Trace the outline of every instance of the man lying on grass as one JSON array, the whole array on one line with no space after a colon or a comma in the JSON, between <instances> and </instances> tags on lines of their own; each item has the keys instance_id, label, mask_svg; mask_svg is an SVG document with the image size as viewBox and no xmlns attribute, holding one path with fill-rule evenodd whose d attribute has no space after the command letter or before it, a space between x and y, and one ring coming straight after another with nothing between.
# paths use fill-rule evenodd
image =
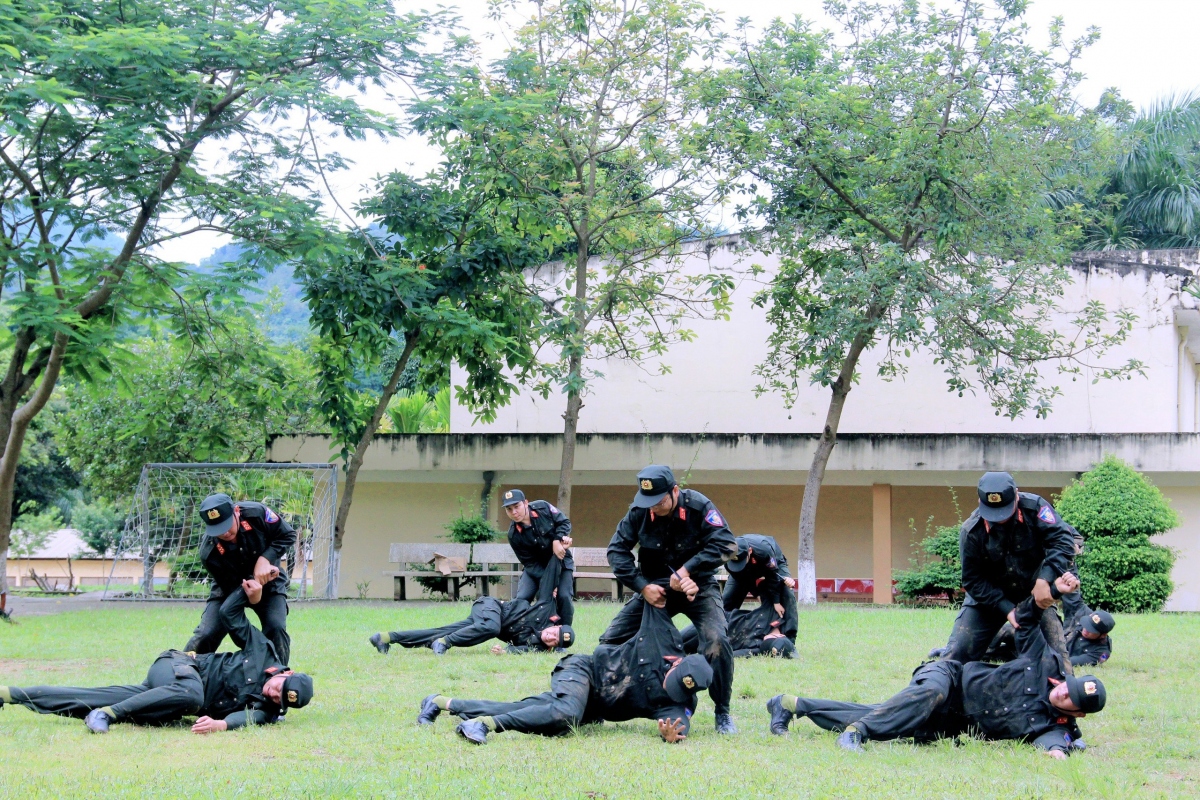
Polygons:
<instances>
[{"instance_id":1,"label":"man lying on grass","mask_svg":"<svg viewBox=\"0 0 1200 800\"><path fill-rule=\"evenodd\" d=\"M878 706L782 695L769 699L770 729L773 734L784 734L794 716L806 716L823 729L841 732L837 742L844 749L861 753L863 741L910 738L922 743L971 731L989 739L1027 741L1056 758L1066 758L1078 733L1075 720L1104 709L1106 698L1105 686L1094 676L1073 677L1065 669L1063 655L1048 645L1039 623L1043 613L1031 596L1015 608L1017 658L1004 664L942 660L924 664L916 670L908 687ZM1063 594L1076 590L1079 582L1069 572L1057 579L1056 585Z\"/></svg>"},{"instance_id":2,"label":"man lying on grass","mask_svg":"<svg viewBox=\"0 0 1200 800\"><path fill-rule=\"evenodd\" d=\"M616 722L642 718L657 720L661 737L670 743L684 740L690 728L690 718L696 706L696 693L708 688L714 672L702 655L684 656L680 636L664 610L646 603L637 635L620 645L599 645L592 655L571 655L560 660L551 674L551 691L515 702L452 699L443 695L430 695L422 701L417 723L431 726L443 709L462 718L455 731L470 742L483 745L489 732L513 731L551 736L565 734L578 725L606 720Z\"/></svg>"},{"instance_id":3,"label":"man lying on grass","mask_svg":"<svg viewBox=\"0 0 1200 800\"><path fill-rule=\"evenodd\" d=\"M290 671L280 664L272 643L246 620L245 605L262 601L262 585L253 579L243 581L242 588L231 593L221 606L221 623L240 651L205 654L168 650L157 657L142 684L87 688L41 686L24 688L0 686L0 707L5 703L22 705L36 712L84 719L86 727L94 733L107 733L111 723L163 724L193 715L200 715L191 731L202 734L276 722L288 708L303 708L313 696L313 684L310 676Z\"/></svg>"},{"instance_id":4,"label":"man lying on grass","mask_svg":"<svg viewBox=\"0 0 1200 800\"><path fill-rule=\"evenodd\" d=\"M785 614L776 603L763 602L755 609L736 609L726 612L729 637L735 658L763 655L787 658L798 658L797 650L792 639L784 634L782 627L786 622ZM683 649L689 654L698 652L699 638L695 626L689 626L682 631Z\"/></svg>"},{"instance_id":5,"label":"man lying on grass","mask_svg":"<svg viewBox=\"0 0 1200 800\"><path fill-rule=\"evenodd\" d=\"M554 558L544 571L545 579L540 582L536 603L521 599L504 602L488 596L480 597L472 605L469 617L465 620L436 628L373 634L368 640L381 653L388 653L391 644L398 644L406 648L429 647L438 655L443 655L452 647L471 647L495 638L508 645L494 645L491 651L517 653L564 649L574 644L575 634L571 626L558 623L556 596L562 565L561 559Z\"/></svg>"}]
</instances>

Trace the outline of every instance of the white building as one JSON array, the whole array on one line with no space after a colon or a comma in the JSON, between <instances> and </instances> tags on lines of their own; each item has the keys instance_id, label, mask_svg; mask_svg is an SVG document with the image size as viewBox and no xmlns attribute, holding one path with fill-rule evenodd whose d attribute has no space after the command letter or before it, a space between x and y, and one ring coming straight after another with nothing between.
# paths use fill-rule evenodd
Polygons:
<instances>
[{"instance_id":1,"label":"white building","mask_svg":"<svg viewBox=\"0 0 1200 800\"><path fill-rule=\"evenodd\" d=\"M1047 381L1063 389L1047 419L998 417L986 397L950 394L942 371L927 354L913 354L904 379L888 382L876 377L874 353L864 355L860 382L850 393L820 502L816 556L818 581L874 581L876 601L888 601L891 570L907 567L928 524L954 524L974 506L977 476L988 469L1011 470L1022 488L1049 497L1107 453L1114 453L1151 477L1179 510L1184 524L1159 539L1179 552L1170 610L1200 610L1200 401L1196 363L1200 348L1200 309L1186 289L1200 262L1196 251L1152 251L1139 253L1079 254L1072 270L1075 280L1050 323L1065 329L1073 312L1092 300L1135 313L1138 321L1127 341L1077 378L1046 369ZM795 552L803 486L829 398L827 388L807 387L791 409L775 394L756 396L754 368L765 357L768 324L750 300L758 285L742 280L730 321L692 321L696 340L672 347L666 376L618 361L594 365L605 376L592 385L581 416L572 514L578 546L604 546L635 490L633 476L647 462L669 463L722 509L735 533L758 532L775 536L787 552ZM531 497L555 498L565 398L525 392L487 424L475 422L466 408L454 407L450 435L382 435L370 449L360 475L342 556L341 594L353 594L356 582L371 581L371 595L390 596L391 585L384 577L389 542L437 541L460 508L477 506L488 473L496 487L522 486ZM736 235L692 246L687 255L699 269L726 269L737 275L751 262L772 270L773 258L741 250ZM316 461L331 458L326 438L280 437L271 447L273 461ZM1144 375L1129 380L1092 382L1094 370L1133 358L1145 363Z\"/></svg>"}]
</instances>

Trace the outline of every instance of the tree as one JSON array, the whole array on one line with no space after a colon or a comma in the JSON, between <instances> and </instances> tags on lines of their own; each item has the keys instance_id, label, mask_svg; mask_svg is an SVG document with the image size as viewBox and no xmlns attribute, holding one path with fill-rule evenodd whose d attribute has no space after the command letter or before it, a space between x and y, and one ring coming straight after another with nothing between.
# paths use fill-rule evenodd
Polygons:
<instances>
[{"instance_id":1,"label":"tree","mask_svg":"<svg viewBox=\"0 0 1200 800\"><path fill-rule=\"evenodd\" d=\"M1180 524L1179 516L1159 490L1142 475L1113 455L1109 455L1065 488L1055 505L1059 512L1086 540L1084 551L1076 559L1084 597L1092 607L1124 612L1161 610L1174 588L1170 575L1175 556L1169 548L1151 542L1148 537L1171 530Z\"/></svg>"},{"instance_id":2,"label":"tree","mask_svg":"<svg viewBox=\"0 0 1200 800\"><path fill-rule=\"evenodd\" d=\"M1059 387L1043 383L1042 368L1049 362L1068 374L1125 336L1133 319L1123 312L1107 327L1104 307L1092 302L1074 318L1071 335L1042 327L1071 278L1063 266L1082 227L1078 205L1056 210L1047 196L1078 181L1076 132L1094 127L1090 115L1073 109L1068 95L1079 79L1070 62L1089 38L1064 49L1055 23L1053 49L1040 50L1024 42L1023 3L962 0L946 10L906 1L890 5L827 3L827 10L842 26L842 36L815 32L804 20L776 21L754 42L743 28L740 50L708 95L714 150L729 166L750 198L740 209L744 217L765 219L770 226L761 246L779 256L780 268L757 299L772 326L758 391L779 391L790 405L804 382L830 388L830 402L806 483L800 516L798 573L802 602L815 603L814 534L819 493L844 406L864 354L875 348L882 379L901 377L912 351L925 350L945 369L949 391L986 393L999 415L1046 414ZM1098 374L1116 377L1141 366L1133 362Z\"/></svg>"},{"instance_id":3,"label":"tree","mask_svg":"<svg viewBox=\"0 0 1200 800\"><path fill-rule=\"evenodd\" d=\"M382 236L366 230L326 239L309 250L296 268L319 340L316 346L320 411L328 423L346 469L335 522L335 549L340 550L358 473L369 446L395 396L402 375L414 355L421 362L420 389L449 384L448 366L453 360L466 368L467 381L456 389L461 403L485 416L509 399L512 389L506 370L522 376L531 368L539 305L523 285L522 272L541 261L543 249L527 240L509 206L486 202L471 184L469 166L448 162L440 172L420 182L398 172L380 182L378 195L362 205L362 212L377 219ZM358 376L377 374L386 362L393 366L378 392L359 387Z\"/></svg>"},{"instance_id":4,"label":"tree","mask_svg":"<svg viewBox=\"0 0 1200 800\"><path fill-rule=\"evenodd\" d=\"M392 129L389 120L361 108L347 88L385 81L411 59L423 18L397 16L387 0L297 3L250 0L216 3L193 0L85 1L23 0L0 4L0 287L4 288L1 348L8 363L0 372L0 554L7 549L11 527L13 481L28 427L50 398L63 371L86 378L105 372L108 347L119 327L145 309L176 300L202 306L201 299L178 291L187 271L155 256L157 245L197 230L220 231L239 241L264 245L280 234L320 224L319 199L310 185L322 168L313 127L323 126L350 136ZM251 258L211 274L207 291L235 292L260 262Z\"/></svg>"},{"instance_id":5,"label":"tree","mask_svg":"<svg viewBox=\"0 0 1200 800\"><path fill-rule=\"evenodd\" d=\"M550 318L545 334L558 351L557 360L543 366L550 377L538 387L545 397L556 382L567 396L557 505L569 514L578 423L588 383L598 375L586 362L615 356L637 363L664 356L671 343L692 337L682 323L689 315L725 315L731 283L728 275L686 273L675 256L681 242L707 228L702 216L711 191L700 154L690 146L690 134L701 117L689 93L710 65L721 40L714 17L694 0L564 0L556 4L538 2L536 16L513 33L511 50L487 70L470 63L425 77L430 98L411 105L416 127L448 151L468 152L490 188L504 203L519 199L534 209L522 219L530 235L544 238L557 262L534 278Z\"/></svg>"}]
</instances>

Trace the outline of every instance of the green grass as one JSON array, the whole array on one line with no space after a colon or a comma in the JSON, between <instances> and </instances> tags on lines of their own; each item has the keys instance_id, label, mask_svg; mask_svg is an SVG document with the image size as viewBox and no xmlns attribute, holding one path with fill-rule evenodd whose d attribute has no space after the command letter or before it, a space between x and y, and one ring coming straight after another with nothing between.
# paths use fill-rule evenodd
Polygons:
<instances>
[{"instance_id":1,"label":"green grass","mask_svg":"<svg viewBox=\"0 0 1200 800\"><path fill-rule=\"evenodd\" d=\"M484 646L436 657L429 651L395 649L384 658L365 641L373 631L441 624L467 615L467 603L424 605L349 603L292 606L293 663L315 677L316 699L277 726L198 738L181 726L161 730L119 725L107 736L89 735L81 723L6 706L0 712L0 796L42 797L112 795L323 797L327 796L607 798L776 796L957 798L1180 797L1200 796L1200 693L1194 670L1200 642L1200 615L1118 616L1114 659L1099 670L1109 690L1109 709L1082 722L1091 749L1062 763L1018 745L977 741L921 747L900 743L869 744L866 756L841 753L832 736L801 720L787 737L772 737L766 730L765 700L780 692L872 702L899 690L930 647L945 640L953 615L949 610L822 608L801 614L800 660L738 660L733 711L741 732L734 738L717 737L712 728L712 706L704 696L688 743L673 747L660 742L649 720L590 727L566 738L552 739L510 733L493 736L486 747L471 747L456 737L445 715L432 730L421 730L413 722L420 698L433 691L464 698L514 699L546 690L554 655L494 656ZM0 626L0 684L96 684L139 682L158 651L184 643L196 621L196 608L120 604L102 610L23 618L17 626ZM575 617L583 651L589 650L616 609L612 604L583 603Z\"/></svg>"}]
</instances>

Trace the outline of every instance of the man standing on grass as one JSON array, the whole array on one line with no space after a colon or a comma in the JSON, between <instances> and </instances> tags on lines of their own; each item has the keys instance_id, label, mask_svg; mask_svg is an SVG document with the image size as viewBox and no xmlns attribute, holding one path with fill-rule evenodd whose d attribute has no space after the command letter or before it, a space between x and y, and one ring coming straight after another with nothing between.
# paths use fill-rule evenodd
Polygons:
<instances>
[{"instance_id":1,"label":"man standing on grass","mask_svg":"<svg viewBox=\"0 0 1200 800\"><path fill-rule=\"evenodd\" d=\"M758 598L762 604L774 606L781 621L776 628L794 644L798 628L798 616L795 591L796 581L791 577L786 557L773 537L756 534L748 534L737 537L738 553L725 565L729 575L723 593L723 602L726 612L740 609L748 594Z\"/></svg>"},{"instance_id":2,"label":"man standing on grass","mask_svg":"<svg viewBox=\"0 0 1200 800\"><path fill-rule=\"evenodd\" d=\"M575 642L575 634L571 627L559 621L554 597L561 567L558 559L554 559L545 573L546 579L540 585L537 603L518 598L505 602L489 596L479 597L473 604L468 619L437 628L374 634L368 639L379 652L386 654L393 643L408 648L429 647L438 655L444 655L451 647L469 647L497 638L509 646L495 645L492 652L519 653L569 648Z\"/></svg>"},{"instance_id":3,"label":"man standing on grass","mask_svg":"<svg viewBox=\"0 0 1200 800\"><path fill-rule=\"evenodd\" d=\"M718 569L737 554L737 545L722 515L711 501L694 490L680 489L670 467L652 464L637 474L638 490L625 517L621 520L606 552L614 575L637 594L620 610L600 639L601 644L620 645L637 634L645 604L666 610L670 618L682 612L697 627L699 651L713 668L713 680L708 692L715 704L717 733L730 734L737 732L730 711L734 665L721 593L715 576ZM636 560L632 549L639 548Z\"/></svg>"},{"instance_id":4,"label":"man standing on grass","mask_svg":"<svg viewBox=\"0 0 1200 800\"><path fill-rule=\"evenodd\" d=\"M234 503L228 495L219 493L208 496L200 505L199 514L205 525L204 537L200 543L199 556L212 580L210 595L199 624L184 649L198 653L214 653L228 632L222 622L221 608L224 600L246 580L253 579L262 587L261 599L251 606L258 617L264 634L274 645L276 654L284 666L290 659L290 637L286 631L288 575L281 567L281 561L296 543L296 533L280 516L263 504L249 501Z\"/></svg>"},{"instance_id":5,"label":"man standing on grass","mask_svg":"<svg viewBox=\"0 0 1200 800\"><path fill-rule=\"evenodd\" d=\"M573 621L573 580L575 564L569 549L572 543L570 520L549 502L540 500L528 501L521 489L510 489L503 494L503 507L511 522L508 532L508 540L523 569L514 600L533 600L543 582L550 580L546 575L555 562L562 568L557 570L552 588L556 589L558 614L564 624L570 625Z\"/></svg>"},{"instance_id":6,"label":"man standing on grass","mask_svg":"<svg viewBox=\"0 0 1200 800\"><path fill-rule=\"evenodd\" d=\"M21 705L39 713L84 719L86 727L94 733L107 733L112 723L127 723L160 725L194 715L200 716L191 728L194 733L203 734L277 722L287 709L305 707L314 693L310 676L288 670L277 656L273 644L247 621L244 608L259 602L264 588L253 579L247 579L220 606L220 622L240 651L208 654L170 650L158 655L141 684L86 688L40 686L23 688L0 686L0 706L6 703Z\"/></svg>"},{"instance_id":7,"label":"man standing on grass","mask_svg":"<svg viewBox=\"0 0 1200 800\"><path fill-rule=\"evenodd\" d=\"M701 655L684 656L680 636L665 610L643 603L642 618L636 636L619 645L601 645L590 655L571 655L560 660L552 672L550 691L515 702L457 699L438 694L424 698L417 720L421 725L432 725L443 710L462 718L455 732L474 744L485 744L489 734L512 731L550 736L562 735L583 724L606 721L618 722L643 718L657 720L659 733L666 742L684 741L690 729L690 719L696 707L696 693L709 687L714 672Z\"/></svg>"},{"instance_id":8,"label":"man standing on grass","mask_svg":"<svg viewBox=\"0 0 1200 800\"><path fill-rule=\"evenodd\" d=\"M1029 596L1043 613L1038 620L1051 647L1066 655L1066 646L1061 622L1055 609L1050 584L1070 569L1075 555L1074 530L1064 522L1051 505L1037 495L1019 492L1011 474L1003 472L988 472L980 480L978 486L979 506L963 525L960 534L962 585L967 594L942 658L964 663L981 658L995 635L1007 621L1017 627L1016 606Z\"/></svg>"},{"instance_id":9,"label":"man standing on grass","mask_svg":"<svg viewBox=\"0 0 1200 800\"><path fill-rule=\"evenodd\" d=\"M928 662L917 669L909 686L882 704L872 705L780 695L767 702L772 734L785 734L794 716L806 716L823 729L841 732L836 743L845 750L863 752L862 742L909 738L923 743L972 731L990 739L1027 741L1055 758L1065 758L1073 750L1082 749L1075 720L1104 709L1107 691L1095 676L1075 677L1067 671L1064 656L1049 646L1037 621L1042 613L1031 596L1015 608L1018 657L1006 664L968 663L946 660ZM1058 592L1066 593L1078 587L1078 580L1068 573L1055 581Z\"/></svg>"}]
</instances>

